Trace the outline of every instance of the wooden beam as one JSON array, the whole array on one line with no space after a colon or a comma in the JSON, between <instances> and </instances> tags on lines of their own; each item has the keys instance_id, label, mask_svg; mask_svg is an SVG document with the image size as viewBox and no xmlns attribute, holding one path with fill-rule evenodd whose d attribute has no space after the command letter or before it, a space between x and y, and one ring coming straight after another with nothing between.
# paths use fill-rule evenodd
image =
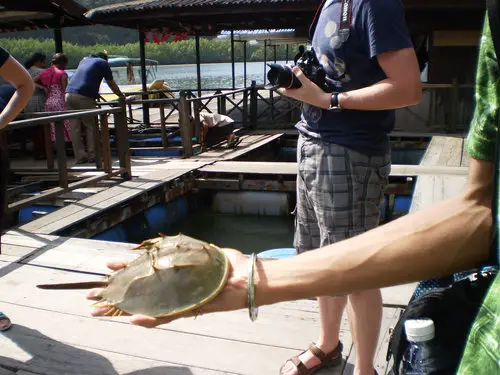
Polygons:
<instances>
[{"instance_id":1,"label":"wooden beam","mask_svg":"<svg viewBox=\"0 0 500 375\"><path fill-rule=\"evenodd\" d=\"M36 196L24 199L16 202L9 205L7 211L12 212L31 205L44 199L55 197L65 192L93 185L98 182L106 178L112 177L117 175L123 172L121 169L110 174L102 173L71 184L69 184L67 188L63 188L59 187L52 189L46 191Z\"/></svg>"},{"instance_id":2,"label":"wooden beam","mask_svg":"<svg viewBox=\"0 0 500 375\"><path fill-rule=\"evenodd\" d=\"M281 175L296 175L297 171L297 166L295 162L257 162L235 161L219 161L204 167L199 170L201 172L235 174L258 174ZM400 165L394 164L391 168L391 176L407 176L438 175L450 175L467 176L468 172L468 168L459 166L419 165Z\"/></svg>"}]
</instances>

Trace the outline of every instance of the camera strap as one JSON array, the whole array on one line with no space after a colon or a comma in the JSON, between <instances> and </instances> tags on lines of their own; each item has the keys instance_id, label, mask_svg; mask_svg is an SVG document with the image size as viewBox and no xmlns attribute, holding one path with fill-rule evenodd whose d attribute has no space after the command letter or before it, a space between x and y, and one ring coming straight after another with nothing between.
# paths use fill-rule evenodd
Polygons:
<instances>
[{"instance_id":1,"label":"camera strap","mask_svg":"<svg viewBox=\"0 0 500 375\"><path fill-rule=\"evenodd\" d=\"M352 4L353 0L341 0L341 11L340 24L338 34L344 43L348 38L350 33L350 29L352 20ZM312 41L317 24L322 10L327 0L322 0L321 4L318 7L310 27L309 32L309 36Z\"/></svg>"}]
</instances>

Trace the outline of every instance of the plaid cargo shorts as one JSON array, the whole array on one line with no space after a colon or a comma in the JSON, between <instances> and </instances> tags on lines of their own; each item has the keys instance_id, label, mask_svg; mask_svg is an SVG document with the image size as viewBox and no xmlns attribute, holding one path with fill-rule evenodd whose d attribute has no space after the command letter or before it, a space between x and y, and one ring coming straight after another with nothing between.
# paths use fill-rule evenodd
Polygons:
<instances>
[{"instance_id":1,"label":"plaid cargo shorts","mask_svg":"<svg viewBox=\"0 0 500 375\"><path fill-rule=\"evenodd\" d=\"M360 234L377 226L380 218L380 206L383 195L383 191L388 182L391 166L391 157L390 152L383 156L370 157L338 145L307 137L301 134L297 146L297 162L298 166L297 183L297 197L294 246L298 253L322 247Z\"/></svg>"}]
</instances>

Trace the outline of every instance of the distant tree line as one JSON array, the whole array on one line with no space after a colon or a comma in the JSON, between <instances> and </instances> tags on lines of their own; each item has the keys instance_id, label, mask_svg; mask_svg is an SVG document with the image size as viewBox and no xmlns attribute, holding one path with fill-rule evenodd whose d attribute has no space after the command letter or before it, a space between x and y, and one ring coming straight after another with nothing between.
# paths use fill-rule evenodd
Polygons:
<instances>
[{"instance_id":1,"label":"distant tree line","mask_svg":"<svg viewBox=\"0 0 500 375\"><path fill-rule=\"evenodd\" d=\"M196 63L195 44L194 38L179 42L156 44L150 43L146 44L146 57L158 61L160 65L179 64L191 64ZM83 57L95 52L107 50L110 55L122 55L133 58L140 56L138 43L97 43L93 45L82 45L64 41L63 48L69 59L68 69L74 69ZM21 62L25 61L35 52L43 52L49 57L49 61L55 50L53 39L17 38L1 38L0 45L6 49ZM229 39L212 39L200 38L200 55L202 63L231 62L231 45ZM253 45L247 44L247 61L264 61L264 43ZM286 60L286 45L276 46L276 60ZM243 61L243 43L235 43L235 61ZM292 60L298 49L298 45L289 45L288 60ZM267 46L267 60L274 60L274 48Z\"/></svg>"}]
</instances>

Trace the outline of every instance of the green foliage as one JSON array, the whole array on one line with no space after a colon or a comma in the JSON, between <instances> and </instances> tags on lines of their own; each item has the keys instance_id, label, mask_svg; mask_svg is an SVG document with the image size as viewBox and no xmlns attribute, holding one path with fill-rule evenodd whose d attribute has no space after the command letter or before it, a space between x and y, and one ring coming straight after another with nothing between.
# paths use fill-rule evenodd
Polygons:
<instances>
[{"instance_id":1,"label":"green foliage","mask_svg":"<svg viewBox=\"0 0 500 375\"><path fill-rule=\"evenodd\" d=\"M196 64L196 48L194 39L187 40L173 43L153 44L149 42L146 46L146 57L158 61L160 65L177 64ZM91 53L107 50L109 54L136 57L140 56L138 43L114 44L107 43L90 45L83 45L64 42L63 48L69 59L69 69L76 68L80 60ZM0 38L0 45L6 49L17 59L23 63L35 52L43 52L50 58L54 52L54 41L50 39L20 38ZM212 39L200 38L200 57L202 63L231 62L231 48L229 39ZM247 45L247 61L264 61L264 47L261 43L254 46ZM235 43L235 61L243 61L243 43ZM278 60L284 60L286 56L286 46L282 45L277 48L276 54ZM288 56L291 60L299 47L290 44ZM273 49L268 47L267 56L269 61L275 57Z\"/></svg>"}]
</instances>

